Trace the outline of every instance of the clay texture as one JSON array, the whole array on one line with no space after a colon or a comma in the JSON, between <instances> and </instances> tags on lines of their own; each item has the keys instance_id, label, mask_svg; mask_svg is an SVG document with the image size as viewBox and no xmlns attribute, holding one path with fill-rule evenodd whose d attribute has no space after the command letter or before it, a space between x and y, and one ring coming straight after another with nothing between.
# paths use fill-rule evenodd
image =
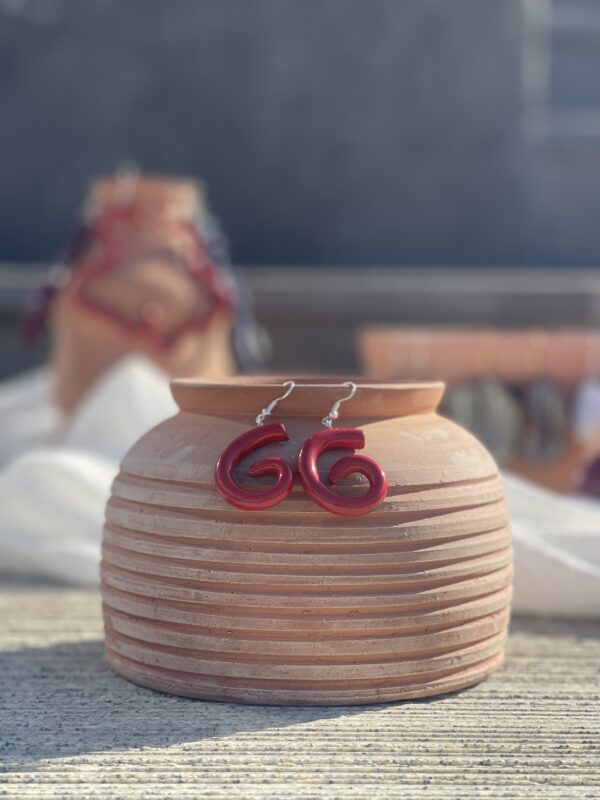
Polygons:
<instances>
[{"instance_id":1,"label":"clay texture","mask_svg":"<svg viewBox=\"0 0 600 800\"><path fill-rule=\"evenodd\" d=\"M108 662L132 681L160 690L199 698L271 704L357 704L441 694L477 683L500 665L507 628L511 587L512 555L507 509L495 462L470 434L434 413L443 391L442 383L361 382L356 396L345 404L339 426L362 428L367 442L363 453L378 460L390 485L385 501L369 515L354 518L331 515L309 500L297 480L289 497L272 509L249 512L232 507L216 491L213 472L219 455L231 441L253 425L255 416L276 394L281 385L272 378L244 378L222 383L175 381L172 390L182 412L146 434L126 456L109 502L103 543L102 586ZM271 444L241 461L235 479L247 488L268 486L273 477L249 478L248 465L261 458L278 455L294 465L303 440L320 428L320 420L340 394L338 381L302 381L270 419L284 422L291 440ZM335 490L355 496L368 488L362 475L351 475ZM344 451L330 451L318 459L322 480Z\"/></svg>"}]
</instances>

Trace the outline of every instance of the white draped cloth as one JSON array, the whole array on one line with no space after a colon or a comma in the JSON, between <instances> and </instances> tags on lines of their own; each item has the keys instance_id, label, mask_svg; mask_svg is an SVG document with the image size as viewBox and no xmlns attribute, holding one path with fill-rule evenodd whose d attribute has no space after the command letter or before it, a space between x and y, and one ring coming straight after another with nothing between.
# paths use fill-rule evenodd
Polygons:
<instances>
[{"instance_id":1,"label":"white draped cloth","mask_svg":"<svg viewBox=\"0 0 600 800\"><path fill-rule=\"evenodd\" d=\"M121 459L129 448L145 431L176 412L166 376L150 363L137 357L121 361L100 381L68 421L57 411L50 398L50 375L44 368L0 385L0 574L48 578L76 585L98 585L101 534L105 504ZM512 475L503 475L511 512L515 557L514 612L544 616L600 618L600 502L562 496L537 487Z\"/></svg>"}]
</instances>

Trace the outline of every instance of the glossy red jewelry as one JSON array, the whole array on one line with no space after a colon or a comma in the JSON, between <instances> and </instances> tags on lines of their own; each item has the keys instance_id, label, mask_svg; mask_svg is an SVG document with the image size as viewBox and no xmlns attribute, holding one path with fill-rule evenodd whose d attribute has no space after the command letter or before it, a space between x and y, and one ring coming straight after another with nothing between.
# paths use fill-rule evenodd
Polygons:
<instances>
[{"instance_id":1,"label":"glossy red jewelry","mask_svg":"<svg viewBox=\"0 0 600 800\"><path fill-rule=\"evenodd\" d=\"M385 474L375 460L365 455L349 455L341 457L329 470L328 481L334 485L353 473L363 474L368 480L370 485L367 492L359 496L338 495L320 481L317 463L320 454L330 449L362 449L365 445L364 433L360 429L350 428L322 430L312 435L304 442L298 458L298 471L304 491L315 503L328 512L344 516L360 516L368 513L380 505L387 493L388 485Z\"/></svg>"},{"instance_id":2,"label":"glossy red jewelry","mask_svg":"<svg viewBox=\"0 0 600 800\"><path fill-rule=\"evenodd\" d=\"M279 422L254 428L242 434L230 443L218 459L215 469L215 481L218 490L227 502L242 510L263 510L275 506L290 494L293 484L293 471L288 462L279 457L268 457L253 464L248 470L248 474L253 477L271 474L276 476L276 482L266 490L249 490L241 488L234 480L233 471L240 460L251 452L263 446L274 442L285 441L289 439L284 425Z\"/></svg>"},{"instance_id":3,"label":"glossy red jewelry","mask_svg":"<svg viewBox=\"0 0 600 800\"><path fill-rule=\"evenodd\" d=\"M278 403L288 397L295 388L294 381L287 381L284 385L286 389L284 393L270 402L256 417L256 427L240 435L228 445L219 458L215 468L215 480L218 491L228 503L242 510L264 510L275 506L290 494L294 479L293 470L289 463L282 458L276 457L269 457L252 464L248 470L249 476L256 477L271 474L276 476L275 484L265 490L247 490L239 486L234 479L233 472L239 461L254 450L271 443L289 440L285 427L282 423L263 424L265 419L270 415Z\"/></svg>"},{"instance_id":4,"label":"glossy red jewelry","mask_svg":"<svg viewBox=\"0 0 600 800\"><path fill-rule=\"evenodd\" d=\"M368 456L354 453L341 457L331 468L328 475L329 484L335 485L353 473L363 474L369 482L369 490L358 496L339 495L320 481L317 459L321 453L334 449L354 451L365 447L365 435L360 429L352 428L332 429L332 421L338 418L340 405L353 397L357 390L356 384L349 382L350 393L335 402L330 412L322 421L326 429L308 437L301 448L298 458L298 473L306 495L326 511L343 516L360 516L368 513L381 504L387 494L388 486L385 474L377 462ZM228 503L242 510L264 510L275 506L290 494L294 479L292 468L283 458L268 457L253 464L248 470L249 476L254 477L270 474L275 475L275 483L267 489L253 491L240 487L235 481L233 473L240 460L255 450L265 445L290 439L282 423L262 424L279 402L289 396L295 387L294 381L287 381L285 393L272 401L256 418L257 427L242 434L229 444L218 459L215 469L215 480L218 491Z\"/></svg>"}]
</instances>

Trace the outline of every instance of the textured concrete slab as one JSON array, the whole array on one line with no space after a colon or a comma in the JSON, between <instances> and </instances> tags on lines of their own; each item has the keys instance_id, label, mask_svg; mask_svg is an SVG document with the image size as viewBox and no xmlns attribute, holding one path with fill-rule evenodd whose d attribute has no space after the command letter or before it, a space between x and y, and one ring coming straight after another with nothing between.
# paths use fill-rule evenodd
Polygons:
<instances>
[{"instance_id":1,"label":"textured concrete slab","mask_svg":"<svg viewBox=\"0 0 600 800\"><path fill-rule=\"evenodd\" d=\"M514 620L505 668L477 687L438 699L359 708L276 708L207 703L169 696L134 686L111 672L104 661L98 593L6 584L0 595L0 796L26 798L347 798L469 798L523 798L551 800L600 797L600 624Z\"/></svg>"}]
</instances>

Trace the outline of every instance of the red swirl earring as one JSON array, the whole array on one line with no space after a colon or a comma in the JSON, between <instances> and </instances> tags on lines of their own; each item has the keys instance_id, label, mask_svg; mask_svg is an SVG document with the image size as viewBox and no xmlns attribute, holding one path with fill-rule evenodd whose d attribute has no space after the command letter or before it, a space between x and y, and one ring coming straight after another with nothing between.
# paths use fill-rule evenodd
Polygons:
<instances>
[{"instance_id":1,"label":"red swirl earring","mask_svg":"<svg viewBox=\"0 0 600 800\"><path fill-rule=\"evenodd\" d=\"M293 470L289 463L282 458L270 457L257 461L248 470L248 476L255 477L270 474L276 475L275 483L265 490L250 490L240 487L233 478L233 471L240 460L254 450L271 443L289 440L284 424L280 423L263 424L265 419L270 415L278 403L288 397L295 388L294 381L289 381L284 384L286 392L275 399L259 413L256 419L256 427L240 435L229 444L218 459L215 469L215 481L218 491L227 502L241 510L263 510L275 506L287 497L291 491L294 479Z\"/></svg>"},{"instance_id":2,"label":"red swirl earring","mask_svg":"<svg viewBox=\"0 0 600 800\"><path fill-rule=\"evenodd\" d=\"M298 458L298 471L305 493L318 505L325 510L338 515L349 516L365 515L380 505L387 493L388 486L385 474L377 462L368 456L355 454L344 456L333 465L328 475L328 482L334 485L353 473L360 473L368 479L370 486L366 493L359 496L351 496L338 495L320 481L317 464L318 456L327 450L338 449L362 449L365 445L364 431L354 428L332 429L332 424L339 416L339 408L342 403L353 398L357 390L356 384L349 382L342 385L350 387L350 394L335 402L330 412L322 421L326 429L313 434L304 442Z\"/></svg>"}]
</instances>

